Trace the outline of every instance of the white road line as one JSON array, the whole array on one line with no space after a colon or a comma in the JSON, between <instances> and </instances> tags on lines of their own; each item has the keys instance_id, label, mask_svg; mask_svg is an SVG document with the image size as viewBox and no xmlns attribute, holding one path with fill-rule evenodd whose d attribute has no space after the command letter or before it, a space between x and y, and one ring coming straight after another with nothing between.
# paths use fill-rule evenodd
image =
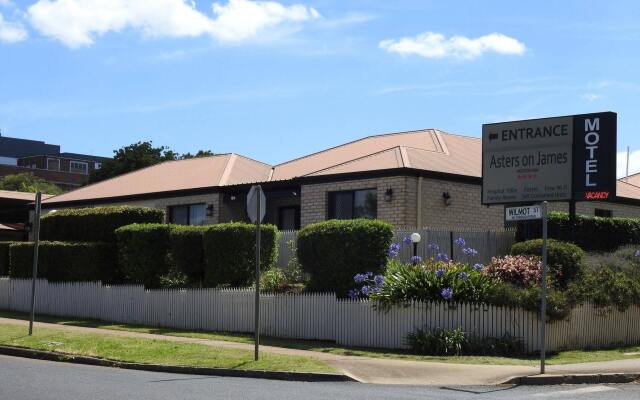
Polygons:
<instances>
[{"instance_id":1,"label":"white road line","mask_svg":"<svg viewBox=\"0 0 640 400\"><path fill-rule=\"evenodd\" d=\"M553 392L542 393L538 393L531 396L536 398L553 397L558 397L568 395L574 395L585 394L606 392L620 390L616 388L608 386L590 386L586 387L582 387L577 389L557 391Z\"/></svg>"}]
</instances>

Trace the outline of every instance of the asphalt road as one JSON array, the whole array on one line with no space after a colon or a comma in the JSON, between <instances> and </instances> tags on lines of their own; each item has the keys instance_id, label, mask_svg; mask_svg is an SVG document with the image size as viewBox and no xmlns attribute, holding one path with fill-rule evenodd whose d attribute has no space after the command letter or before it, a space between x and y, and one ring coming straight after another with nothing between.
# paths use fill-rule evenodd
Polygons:
<instances>
[{"instance_id":1,"label":"asphalt road","mask_svg":"<svg viewBox=\"0 0 640 400\"><path fill-rule=\"evenodd\" d=\"M125 370L0 356L0 400L101 400L134 399L138 400L191 399L272 399L276 400L303 399L307 400L320 399L474 399L574 399L587 400L592 399L627 400L640 398L640 385L590 385L531 387L510 387L506 386L490 387L428 387L381 385L369 385L354 383L301 383L239 378L227 378L181 375Z\"/></svg>"}]
</instances>

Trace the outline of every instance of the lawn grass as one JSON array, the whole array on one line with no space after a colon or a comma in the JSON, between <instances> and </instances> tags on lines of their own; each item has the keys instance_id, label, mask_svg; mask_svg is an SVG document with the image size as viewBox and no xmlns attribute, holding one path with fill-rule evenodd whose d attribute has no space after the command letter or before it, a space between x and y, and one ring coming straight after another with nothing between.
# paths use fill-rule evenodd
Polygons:
<instances>
[{"instance_id":1,"label":"lawn grass","mask_svg":"<svg viewBox=\"0 0 640 400\"><path fill-rule=\"evenodd\" d=\"M427 356L411 354L407 351L364 348L350 348L337 345L333 342L285 339L261 336L261 345L298 349L340 355L407 360L415 361L494 365L517 365L534 366L538 364L539 360L536 356L524 357L452 356ZM166 328L119 324L94 320L86 320L42 315L36 317L37 321L68 325L156 334L163 335L225 341L249 344L253 344L253 334L192 331ZM547 355L547 364L552 365L607 361L636 358L640 358L640 346L630 346L611 349L598 350L566 351ZM0 317L20 319L28 319L28 314L0 311Z\"/></svg>"},{"instance_id":2,"label":"lawn grass","mask_svg":"<svg viewBox=\"0 0 640 400\"><path fill-rule=\"evenodd\" d=\"M59 329L43 328L39 327L34 330L33 336L28 336L24 325L0 324L0 345L13 346L32 349L52 351L70 355L88 356L117 361L178 366L225 368L241 370L253 370L327 373L336 371L317 359L310 357L262 353L259 361L254 361L253 351L240 349L209 346L200 344L180 343L170 341L113 336L109 335L72 332Z\"/></svg>"}]
</instances>

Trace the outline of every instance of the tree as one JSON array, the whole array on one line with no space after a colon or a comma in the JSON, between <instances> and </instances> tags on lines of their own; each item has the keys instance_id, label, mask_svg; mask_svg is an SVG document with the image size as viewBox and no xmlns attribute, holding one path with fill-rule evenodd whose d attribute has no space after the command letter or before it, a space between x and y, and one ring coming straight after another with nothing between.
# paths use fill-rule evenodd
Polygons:
<instances>
[{"instance_id":1,"label":"tree","mask_svg":"<svg viewBox=\"0 0 640 400\"><path fill-rule=\"evenodd\" d=\"M114 156L112 160L105 161L100 169L92 171L89 181L92 183L100 181L163 162L182 159L208 156L213 155L213 152L200 150L194 155L187 153L182 156L174 152L165 146L154 147L151 141L145 141L134 143L114 151Z\"/></svg>"},{"instance_id":2,"label":"tree","mask_svg":"<svg viewBox=\"0 0 640 400\"><path fill-rule=\"evenodd\" d=\"M38 191L46 194L57 195L63 193L63 190L54 184L48 182L42 178L33 175L33 173L21 173L17 174L7 175L0 179L0 189L5 190L34 193Z\"/></svg>"}]
</instances>

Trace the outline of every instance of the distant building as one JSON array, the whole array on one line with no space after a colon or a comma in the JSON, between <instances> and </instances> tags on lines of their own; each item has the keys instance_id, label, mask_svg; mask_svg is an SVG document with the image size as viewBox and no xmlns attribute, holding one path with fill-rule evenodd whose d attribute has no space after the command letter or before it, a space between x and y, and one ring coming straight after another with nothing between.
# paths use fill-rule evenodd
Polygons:
<instances>
[{"instance_id":1,"label":"distant building","mask_svg":"<svg viewBox=\"0 0 640 400\"><path fill-rule=\"evenodd\" d=\"M100 169L103 162L109 158L90 155L62 152L59 145L48 144L42 141L13 138L0 135L0 177L8 175L29 172L48 181L60 187L64 190L70 190L88 184L89 173L96 169Z\"/></svg>"}]
</instances>

